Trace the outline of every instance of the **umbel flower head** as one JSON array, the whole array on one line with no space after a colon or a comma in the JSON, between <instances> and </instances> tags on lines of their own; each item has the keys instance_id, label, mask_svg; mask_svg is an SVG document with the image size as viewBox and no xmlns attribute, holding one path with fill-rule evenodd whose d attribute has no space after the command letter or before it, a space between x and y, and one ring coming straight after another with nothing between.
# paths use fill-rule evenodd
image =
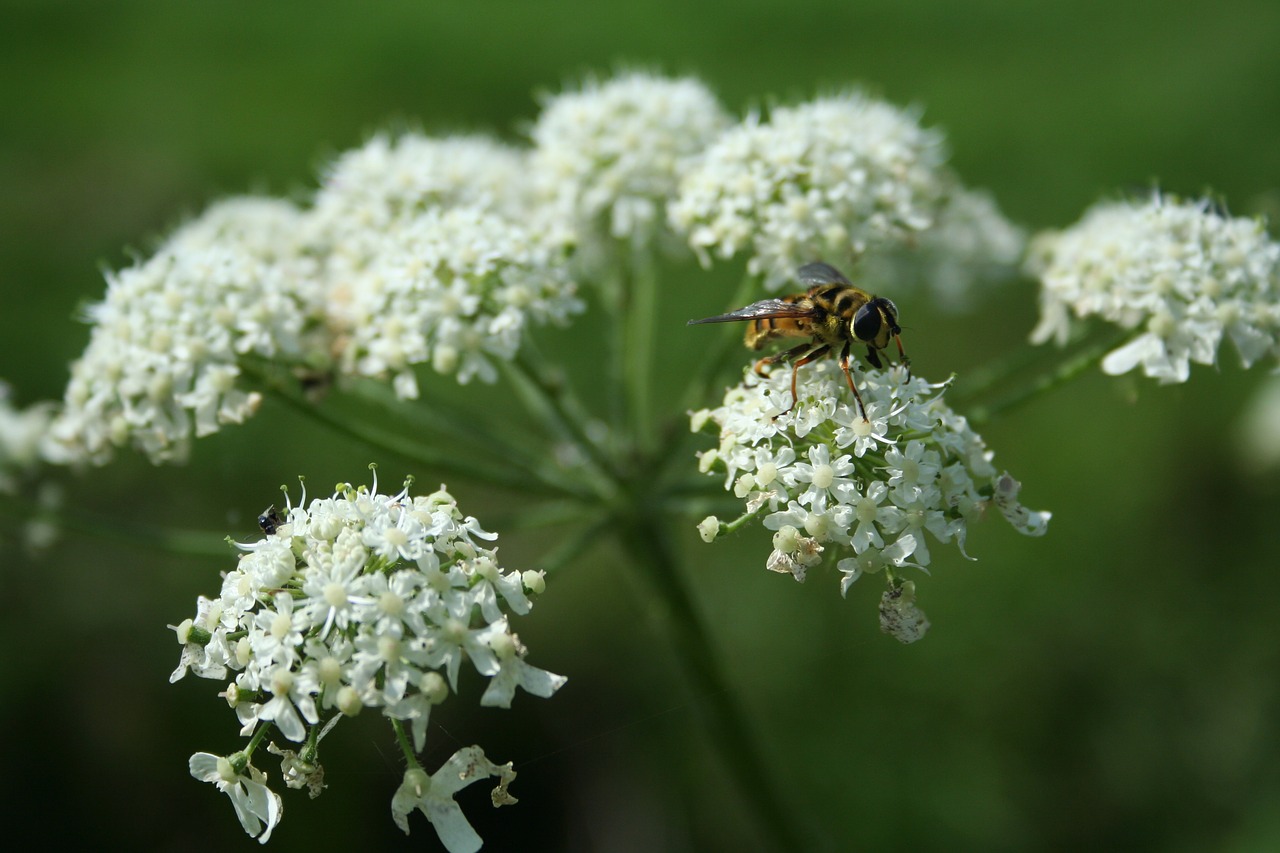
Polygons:
<instances>
[{"instance_id":1,"label":"umbel flower head","mask_svg":"<svg viewBox=\"0 0 1280 853\"><path fill-rule=\"evenodd\" d=\"M324 259L325 275L335 307L342 304L357 277L382 250L385 236L432 209L460 206L475 207L519 221L528 217L532 185L528 179L527 152L478 134L432 137L410 132L397 135L380 132L359 148L343 153L327 168L304 226L308 247Z\"/></svg>"},{"instance_id":2,"label":"umbel flower head","mask_svg":"<svg viewBox=\"0 0 1280 853\"><path fill-rule=\"evenodd\" d=\"M791 409L791 370L776 370L765 378L748 371L741 383L728 389L721 407L692 413L692 426L696 432L712 424L718 429L719 445L698 455L703 472L724 475L724 487L745 502L745 515L728 525L710 517L698 529L707 542L759 515L774 534L765 567L803 581L810 569L824 564L840 571L842 595L861 575L884 571L892 593L882 605L882 628L905 643L922 637L928 622L914 604L914 588L904 589L900 576L905 568L926 569L932 562L931 542L956 544L963 554L967 528L993 504L1018 531L1035 536L1046 532L1049 513L1028 511L1017 501L1018 483L992 465L993 454L963 418L943 402L940 388L918 377L908 378L901 367L860 373L859 387L867 412L864 420L834 359L805 366L798 379L798 404Z\"/></svg>"},{"instance_id":3,"label":"umbel flower head","mask_svg":"<svg viewBox=\"0 0 1280 853\"><path fill-rule=\"evenodd\" d=\"M1073 319L1096 315L1136 334L1126 343L1106 356L1101 367L1116 376L1140 366L1145 374L1166 383L1187 381L1191 363L1216 364L1222 338L1230 337L1245 367L1277 349L1280 331L1280 245L1269 237L1261 221L1223 216L1207 202L1185 202L1158 196L1146 202L1108 202L1093 207L1077 224L1063 231L1038 236L1028 267L1041 279L1041 321L1032 333L1033 342L1068 339Z\"/></svg>"},{"instance_id":4,"label":"umbel flower head","mask_svg":"<svg viewBox=\"0 0 1280 853\"><path fill-rule=\"evenodd\" d=\"M567 247L542 233L474 205L431 209L400 224L379 238L374 258L353 280L349 302L342 307L347 334L342 361L345 371L368 376L393 375L397 393L403 398L417 398L419 389L411 366L424 363L465 383L475 376L492 383L497 376L493 361L514 359L527 325L563 324L582 308L567 270Z\"/></svg>"},{"instance_id":5,"label":"umbel flower head","mask_svg":"<svg viewBox=\"0 0 1280 853\"><path fill-rule=\"evenodd\" d=\"M185 459L192 437L208 435L227 423L239 423L258 410L260 395L241 386L242 359L252 357L302 363L311 351L326 349L320 338L323 296L312 260L301 254L298 239L301 212L289 203L275 199L239 198L221 202L172 235L151 258L109 275L106 297L85 312L93 327L88 347L72 367L63 407L51 426L51 454L57 461L106 463L117 447L131 444L157 462Z\"/></svg>"},{"instance_id":6,"label":"umbel flower head","mask_svg":"<svg viewBox=\"0 0 1280 853\"><path fill-rule=\"evenodd\" d=\"M493 362L513 359L528 325L564 322L581 308L566 267L574 237L534 204L526 152L481 136L427 137L414 133L392 138L384 134L339 158L328 173L307 224L307 242L322 259L328 321L335 333L338 367L341 373L392 379L400 398L417 398L419 391L413 366L424 363L465 383L475 376L490 382L497 378Z\"/></svg>"},{"instance_id":7,"label":"umbel flower head","mask_svg":"<svg viewBox=\"0 0 1280 853\"><path fill-rule=\"evenodd\" d=\"M184 651L170 681L180 680L187 672L221 681L234 672L234 680L223 693L236 712L242 735L254 735L247 757L271 726L289 741L308 744L301 755L283 749L286 784L319 793L321 773L314 753L321 725L326 733L338 719L371 707L411 729L414 752L423 750L431 708L455 692L464 662L489 681L481 705L509 708L517 688L547 698L565 683L565 678L527 664L526 650L509 626L509 616L527 614L544 584L541 572L504 571L488 543L497 538L460 510L446 491L411 497L408 484L396 495L381 494L374 488L341 486L331 497L301 502L278 519L267 513L269 534L247 546L237 568L225 575L219 597L199 600L196 615L175 628ZM235 789L228 789L248 832L256 834L246 812L273 827L279 810L264 812L266 775L240 772L218 776ZM423 809L432 820L443 814L455 835L462 815L441 802L462 785L440 783ZM493 768L477 749L473 775ZM202 759L203 777L215 782L209 760ZM397 822L403 826L408 809L396 807ZM509 782L509 766L496 773Z\"/></svg>"},{"instance_id":8,"label":"umbel flower head","mask_svg":"<svg viewBox=\"0 0 1280 853\"><path fill-rule=\"evenodd\" d=\"M594 237L607 236L641 245L649 244L665 223L665 205L674 195L679 177L693 157L703 150L729 122L726 112L704 84L691 78L668 78L635 71L601 82L591 78L579 89L549 97L532 128L531 170L540 197L590 243Z\"/></svg>"}]
</instances>

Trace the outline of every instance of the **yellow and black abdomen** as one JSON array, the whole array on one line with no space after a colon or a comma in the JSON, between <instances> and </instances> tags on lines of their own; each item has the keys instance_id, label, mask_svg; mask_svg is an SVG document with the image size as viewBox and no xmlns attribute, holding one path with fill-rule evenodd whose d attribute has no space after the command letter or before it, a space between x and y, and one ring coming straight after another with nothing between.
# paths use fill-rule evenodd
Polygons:
<instances>
[{"instance_id":1,"label":"yellow and black abdomen","mask_svg":"<svg viewBox=\"0 0 1280 853\"><path fill-rule=\"evenodd\" d=\"M805 317L798 318L790 317L767 317L754 319L747 327L744 334L744 344L752 350L760 350L769 342L783 338L814 338L813 321ZM787 301L797 302L804 297Z\"/></svg>"}]
</instances>

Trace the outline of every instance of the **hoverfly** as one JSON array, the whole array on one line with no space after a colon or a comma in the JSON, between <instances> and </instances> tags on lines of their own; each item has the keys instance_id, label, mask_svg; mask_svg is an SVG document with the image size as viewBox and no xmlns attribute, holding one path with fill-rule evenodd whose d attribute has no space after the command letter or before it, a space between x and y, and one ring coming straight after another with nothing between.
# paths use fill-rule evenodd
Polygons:
<instances>
[{"instance_id":1,"label":"hoverfly","mask_svg":"<svg viewBox=\"0 0 1280 853\"><path fill-rule=\"evenodd\" d=\"M800 367L839 349L839 363L864 419L867 412L849 368L851 349L856 344L866 345L866 361L878 369L882 364L878 353L887 347L891 337L896 342L901 364L910 366L901 343L897 307L887 298L872 295L854 285L839 271L822 261L803 265L797 272L797 279L810 287L806 292L760 301L729 313L688 322L694 324L750 321L744 336L745 345L756 351L771 341L782 338L808 338L806 342L780 353L762 358L754 366L755 373L763 376L765 366L790 362L794 365L791 382L792 404L782 415L794 408L798 399L796 383Z\"/></svg>"}]
</instances>

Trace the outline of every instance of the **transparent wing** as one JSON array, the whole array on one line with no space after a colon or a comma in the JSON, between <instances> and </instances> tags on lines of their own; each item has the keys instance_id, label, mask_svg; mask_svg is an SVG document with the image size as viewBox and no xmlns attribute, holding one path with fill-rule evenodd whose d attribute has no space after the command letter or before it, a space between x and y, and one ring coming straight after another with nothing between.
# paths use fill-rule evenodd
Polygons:
<instances>
[{"instance_id":1,"label":"transparent wing","mask_svg":"<svg viewBox=\"0 0 1280 853\"><path fill-rule=\"evenodd\" d=\"M688 325L744 321L759 319L782 318L807 319L814 317L814 309L812 305L799 304L781 299L767 299L752 304L740 309L724 314L706 318L688 321Z\"/></svg>"},{"instance_id":2,"label":"transparent wing","mask_svg":"<svg viewBox=\"0 0 1280 853\"><path fill-rule=\"evenodd\" d=\"M801 267L797 270L796 277L802 283L809 286L828 284L851 285L850 281L843 274L833 267L823 262L812 262Z\"/></svg>"}]
</instances>

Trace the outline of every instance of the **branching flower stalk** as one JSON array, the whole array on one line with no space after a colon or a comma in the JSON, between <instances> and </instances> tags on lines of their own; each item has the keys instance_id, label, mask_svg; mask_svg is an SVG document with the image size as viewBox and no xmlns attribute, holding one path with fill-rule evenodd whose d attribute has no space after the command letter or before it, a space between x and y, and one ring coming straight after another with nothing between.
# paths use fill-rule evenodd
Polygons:
<instances>
[{"instance_id":1,"label":"branching flower stalk","mask_svg":"<svg viewBox=\"0 0 1280 853\"><path fill-rule=\"evenodd\" d=\"M1213 364L1226 336L1248 365L1277 350L1280 251L1260 225L1173 200L1101 206L1065 232L1036 236L1026 270L1043 283L1037 341L1070 339L1091 315L1121 328L1120 346L1083 344L1019 390L1012 371L993 369L979 389L986 409L960 408L946 376L909 374L903 365L852 368L866 411L860 410L834 357L753 372L731 337L658 327L659 308L698 267L731 262L747 269L737 293L713 296L727 310L794 290L799 265L826 259L910 313L913 299L955 305L980 301L985 282L1010 273L1022 257L1023 233L948 167L943 135L907 112L855 91L734 118L699 81L628 72L547 97L524 146L477 136L379 135L335 160L309 204L250 197L219 202L133 265L109 275L106 296L85 313L93 328L61 403L19 410L0 392L0 492L14 493L38 462L100 466L128 447L158 463L183 462L198 438L287 405L370 452L409 462L426 475L501 489L520 499L503 535L557 523L565 534L537 565L548 573L586 569L585 547L610 536L667 618L658 621L696 695L708 735L768 847L799 850L811 840L760 747L687 582L684 552L735 534L758 543L761 567L799 579L824 572L855 598L864 574L886 579L877 607L882 630L904 643L921 639L930 625L919 604L927 572L963 558L969 525L997 513L1021 534L1044 535L1050 514L1022 506L1019 487L971 425L1100 363L1109 374L1137 368L1162 381L1186 381L1191 363ZM481 703L509 708L517 688L549 698L566 679L530 665L511 625L543 590L544 572L503 570L491 534L441 491L380 493L376 481L271 513L219 590L175 629L183 651L174 681L188 673L219 680L248 746L228 756L192 755L189 772L227 794L246 833L266 842L284 814L257 747L279 756L285 786L323 791L319 741L342 719L370 707L389 719L407 768L392 801L393 821L407 833L412 811L422 811L450 851L473 851L482 844L452 796L474 780L495 777L494 805L510 804L514 769L465 746L431 773L419 763L432 708L456 692L460 676L489 679ZM567 328L607 379L586 385L555 345ZM660 346L690 349L683 379L654 376ZM443 381L471 388L477 404L462 412L432 397Z\"/></svg>"}]
</instances>

